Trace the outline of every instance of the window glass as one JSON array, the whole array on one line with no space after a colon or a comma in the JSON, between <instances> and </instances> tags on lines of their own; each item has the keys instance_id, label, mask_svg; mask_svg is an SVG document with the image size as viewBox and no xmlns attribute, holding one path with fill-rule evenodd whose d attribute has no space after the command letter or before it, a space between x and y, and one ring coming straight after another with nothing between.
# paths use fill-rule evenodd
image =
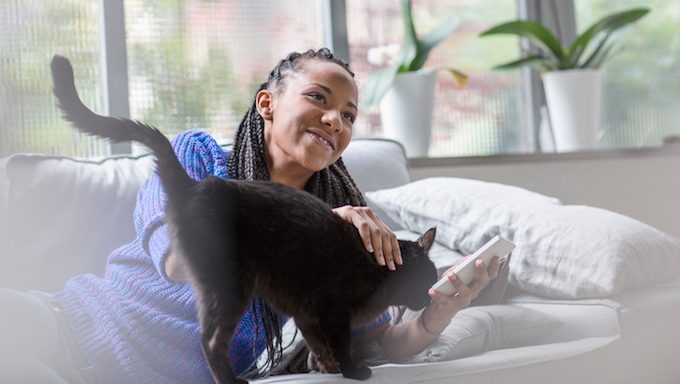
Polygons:
<instances>
[{"instance_id":1,"label":"window glass","mask_svg":"<svg viewBox=\"0 0 680 384\"><path fill-rule=\"evenodd\" d=\"M95 109L100 109L99 66L98 68L100 31L98 24L98 2L89 0L5 0L0 7L0 157L16 152L35 152L52 154L85 156L104 155L108 153L108 145L104 142L76 132L61 117L56 107L56 102L52 92L52 83L49 65L53 55L59 53L71 59L76 71L76 83L84 103Z\"/></svg>"},{"instance_id":2,"label":"window glass","mask_svg":"<svg viewBox=\"0 0 680 384\"><path fill-rule=\"evenodd\" d=\"M623 0L576 0L577 31L581 32L592 23L608 14L638 6L648 6L653 10L630 29L623 33L618 44L620 51L609 59L603 66L603 133L600 146L607 148L655 146L661 144L664 137L680 133L680 101L680 74L677 70L680 66L680 2L676 0L647 0L643 1Z\"/></svg>"},{"instance_id":3,"label":"window glass","mask_svg":"<svg viewBox=\"0 0 680 384\"><path fill-rule=\"evenodd\" d=\"M526 151L523 131L520 124L520 71L503 72L491 71L491 67L518 55L519 50L516 38L507 37L479 38L478 33L494 24L514 18L516 14L516 0L414 0L412 8L417 35L423 36L450 16L457 15L460 19L460 26L447 38L432 50L424 67L448 66L463 70L471 77L465 89L457 89L453 81L443 72L439 72L436 85L430 156L452 156L485 155ZM370 48L396 43L401 44L403 33L400 1L385 1L347 0L347 13L348 35L352 68L356 73L360 88L365 81L368 73L381 68L368 62L367 53ZM355 136L381 135L382 131L378 106L367 110L362 110L355 126Z\"/></svg>"},{"instance_id":4,"label":"window glass","mask_svg":"<svg viewBox=\"0 0 680 384\"><path fill-rule=\"evenodd\" d=\"M322 2L314 0L283 1L279 0L240 1L228 0L125 0L126 32L131 116L155 125L166 134L174 134L187 129L206 129L219 140L231 139L243 115L252 103L255 91L278 61L291 51L301 51L322 46L323 34Z\"/></svg>"}]
</instances>

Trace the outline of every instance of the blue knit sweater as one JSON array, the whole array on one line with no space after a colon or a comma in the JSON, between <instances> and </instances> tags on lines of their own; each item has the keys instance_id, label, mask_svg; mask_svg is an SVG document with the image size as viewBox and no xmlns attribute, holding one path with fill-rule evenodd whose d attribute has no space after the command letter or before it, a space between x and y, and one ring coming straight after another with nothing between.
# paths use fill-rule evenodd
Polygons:
<instances>
[{"instance_id":1,"label":"blue knit sweater","mask_svg":"<svg viewBox=\"0 0 680 384\"><path fill-rule=\"evenodd\" d=\"M194 296L188 282L173 282L166 275L163 267L169 244L163 213L166 199L155 171L139 191L134 216L134 223L137 235L132 242L117 249L108 257L105 275L101 277L90 274L77 276L69 280L57 297L61 300L77 341L94 369L94 374L100 383L211 383L212 379L201 350ZM202 132L190 131L178 135L173 141L173 147L182 165L193 179L200 180L211 175L227 178L226 154L213 138ZM237 374L243 373L251 367L265 347L264 334L260 317L250 308L242 317L230 345L229 358ZM383 315L368 327L373 328L389 320L389 315Z\"/></svg>"}]
</instances>

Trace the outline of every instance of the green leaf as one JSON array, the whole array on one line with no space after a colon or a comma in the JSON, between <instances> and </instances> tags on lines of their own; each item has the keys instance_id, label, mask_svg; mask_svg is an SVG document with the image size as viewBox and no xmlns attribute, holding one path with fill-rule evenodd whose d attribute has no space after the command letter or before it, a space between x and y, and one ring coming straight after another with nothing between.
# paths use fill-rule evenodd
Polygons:
<instances>
[{"instance_id":1,"label":"green leaf","mask_svg":"<svg viewBox=\"0 0 680 384\"><path fill-rule=\"evenodd\" d=\"M531 56L524 57L520 59L503 64L499 65L493 67L494 70L503 70L514 69L522 67L526 65L530 65L541 64L544 66L549 66L544 56L538 55L529 55Z\"/></svg>"},{"instance_id":2,"label":"green leaf","mask_svg":"<svg viewBox=\"0 0 680 384\"><path fill-rule=\"evenodd\" d=\"M389 67L383 68L377 71L369 73L366 84L364 85L361 100L361 107L366 109L371 107L379 102L392 84L399 68L399 64L396 64Z\"/></svg>"},{"instance_id":3,"label":"green leaf","mask_svg":"<svg viewBox=\"0 0 680 384\"><path fill-rule=\"evenodd\" d=\"M593 24L573 41L569 49L569 54L566 65L570 68L578 67L578 63L588 44L592 41L594 37L603 32L607 34L603 41L615 31L630 24L635 22L647 14L651 10L648 8L637 8L617 13L603 18Z\"/></svg>"},{"instance_id":4,"label":"green leaf","mask_svg":"<svg viewBox=\"0 0 680 384\"><path fill-rule=\"evenodd\" d=\"M620 47L616 50L614 51L615 44L613 44L608 47L601 56L595 59L594 59L591 65L591 68L600 68L606 60L610 59L615 56L619 53L623 51L624 49Z\"/></svg>"},{"instance_id":5,"label":"green leaf","mask_svg":"<svg viewBox=\"0 0 680 384\"><path fill-rule=\"evenodd\" d=\"M548 55L548 59L553 56L555 62L561 62L565 57L564 49L552 32L539 23L531 20L515 20L495 26L481 33L480 36L485 36L503 34L509 34L527 38L529 39Z\"/></svg>"},{"instance_id":6,"label":"green leaf","mask_svg":"<svg viewBox=\"0 0 680 384\"><path fill-rule=\"evenodd\" d=\"M605 59L614 46L614 43L606 44L609 36L608 34L607 37L601 42L597 48L587 60L578 67L583 68L598 68Z\"/></svg>"},{"instance_id":7,"label":"green leaf","mask_svg":"<svg viewBox=\"0 0 680 384\"><path fill-rule=\"evenodd\" d=\"M417 54L410 67L411 70L418 70L423 66L431 50L437 45L458 27L460 23L459 18L454 16L446 20L440 24L421 39L418 40L418 45Z\"/></svg>"},{"instance_id":8,"label":"green leaf","mask_svg":"<svg viewBox=\"0 0 680 384\"><path fill-rule=\"evenodd\" d=\"M402 47L401 56L399 60L399 72L411 71L411 65L417 55L418 44L415 29L413 22L411 8L411 0L401 0L402 10L402 18L404 29L403 43Z\"/></svg>"}]
</instances>

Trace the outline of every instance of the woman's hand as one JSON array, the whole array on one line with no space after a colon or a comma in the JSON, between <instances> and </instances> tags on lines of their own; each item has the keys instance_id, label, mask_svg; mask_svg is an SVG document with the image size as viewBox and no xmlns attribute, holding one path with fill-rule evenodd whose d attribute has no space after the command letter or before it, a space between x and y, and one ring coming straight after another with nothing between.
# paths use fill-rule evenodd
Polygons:
<instances>
[{"instance_id":1,"label":"woman's hand","mask_svg":"<svg viewBox=\"0 0 680 384\"><path fill-rule=\"evenodd\" d=\"M183 261L179 260L178 256L171 251L169 251L166 257L164 265L165 273L171 280L176 282L183 281L187 279L187 275Z\"/></svg>"},{"instance_id":2,"label":"woman's hand","mask_svg":"<svg viewBox=\"0 0 680 384\"><path fill-rule=\"evenodd\" d=\"M403 263L400 250L396 236L370 208L346 205L333 209L333 212L346 221L354 225L358 230L365 247L369 252L373 253L377 262L381 265L387 265L390 270L396 270L395 263L400 265Z\"/></svg>"},{"instance_id":3,"label":"woman's hand","mask_svg":"<svg viewBox=\"0 0 680 384\"><path fill-rule=\"evenodd\" d=\"M439 334L443 329L447 327L454 315L459 311L469 306L472 301L477 297L482 289L487 286L490 280L497 277L500 264L499 257L495 255L487 269L482 260L477 260L475 267L475 280L466 287L453 271L453 266L445 273L451 283L456 289L455 295L446 295L431 288L429 292L432 301L428 307L422 312L420 321L425 331L431 334Z\"/></svg>"},{"instance_id":4,"label":"woman's hand","mask_svg":"<svg viewBox=\"0 0 680 384\"><path fill-rule=\"evenodd\" d=\"M408 322L397 324L387 324L366 334L369 340L376 340L392 361L399 361L422 351L429 345L436 340L439 335L450 323L454 315L463 308L469 306L471 302L490 281L498 275L499 267L499 257L494 257L487 268L483 263L477 264L475 270L475 280L466 287L450 269L445 273L458 292L454 295L445 295L430 289L430 294L432 301L418 317Z\"/></svg>"}]
</instances>

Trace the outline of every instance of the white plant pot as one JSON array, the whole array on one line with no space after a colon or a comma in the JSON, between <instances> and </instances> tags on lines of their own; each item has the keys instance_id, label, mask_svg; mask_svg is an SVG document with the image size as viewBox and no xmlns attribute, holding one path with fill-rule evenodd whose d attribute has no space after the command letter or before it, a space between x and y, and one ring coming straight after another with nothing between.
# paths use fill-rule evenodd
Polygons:
<instances>
[{"instance_id":1,"label":"white plant pot","mask_svg":"<svg viewBox=\"0 0 680 384\"><path fill-rule=\"evenodd\" d=\"M436 73L432 68L419 71L398 73L392 85L380 102L381 120L385 136L400 142L404 145L408 157L426 157L428 153L431 131L432 114L434 102L434 89Z\"/></svg>"},{"instance_id":2,"label":"white plant pot","mask_svg":"<svg viewBox=\"0 0 680 384\"><path fill-rule=\"evenodd\" d=\"M556 150L560 152L565 152L596 148L599 139L601 108L602 78L601 71L594 69L578 69L576 70L552 71L543 74L542 80L545 88L546 98Z\"/></svg>"}]
</instances>

